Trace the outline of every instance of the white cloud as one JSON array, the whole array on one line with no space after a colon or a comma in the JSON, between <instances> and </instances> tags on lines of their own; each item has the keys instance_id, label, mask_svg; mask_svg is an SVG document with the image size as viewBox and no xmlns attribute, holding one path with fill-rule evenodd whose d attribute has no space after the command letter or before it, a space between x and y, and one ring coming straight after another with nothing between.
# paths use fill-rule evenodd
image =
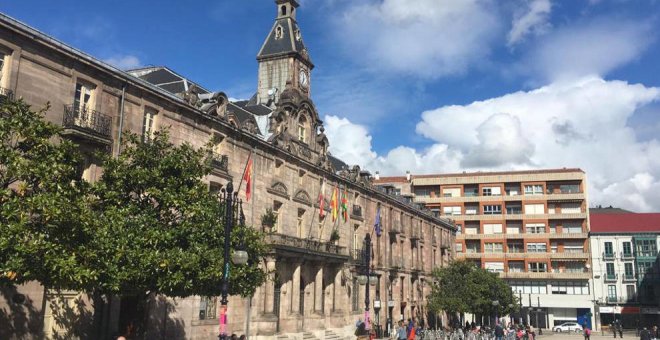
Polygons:
<instances>
[{"instance_id":1,"label":"white cloud","mask_svg":"<svg viewBox=\"0 0 660 340\"><path fill-rule=\"evenodd\" d=\"M349 163L362 165L371 170L378 170L384 174L401 174L408 170L418 173L438 173L468 170L513 170L539 168L579 167L586 171L589 182L590 203L619 206L638 211L660 211L660 141L656 138L640 141L627 121L640 109L651 103L660 101L660 89L621 81L609 81L594 76L577 79L560 81L529 91L522 91L464 105L445 106L422 114L422 119L417 126L417 133L435 142L428 149L419 150L400 145L381 156L372 151L371 137L365 127L334 116L326 117L326 126L332 153Z\"/></svg>"},{"instance_id":2,"label":"white cloud","mask_svg":"<svg viewBox=\"0 0 660 340\"><path fill-rule=\"evenodd\" d=\"M131 55L124 55L122 56L116 56L105 59L103 61L114 66L119 69L124 70L128 70L138 68L143 66L138 57Z\"/></svg>"},{"instance_id":3,"label":"white cloud","mask_svg":"<svg viewBox=\"0 0 660 340\"><path fill-rule=\"evenodd\" d=\"M366 67L382 71L409 74L423 78L433 78L465 72L467 68L484 60L489 55L491 42L496 38L501 29L499 10L491 0L381 0L360 0L342 3L345 9L337 17L333 31L334 38L353 56L358 50L361 56L360 60Z\"/></svg>"},{"instance_id":4,"label":"white cloud","mask_svg":"<svg viewBox=\"0 0 660 340\"><path fill-rule=\"evenodd\" d=\"M564 78L573 78L593 74L604 76L611 71L636 59L649 45L653 40L653 26L647 21L624 21L614 18L602 18L593 21L571 25L556 29L551 33L544 35L529 54L524 66L533 77L540 77L545 80L552 81Z\"/></svg>"},{"instance_id":5,"label":"white cloud","mask_svg":"<svg viewBox=\"0 0 660 340\"><path fill-rule=\"evenodd\" d=\"M528 5L525 11L521 11L514 13L514 17L512 23L512 27L507 36L507 43L509 47L512 47L523 40L528 34L533 34L537 35L543 33L549 29L550 23L548 22L552 7L550 0L529 0Z\"/></svg>"}]
</instances>

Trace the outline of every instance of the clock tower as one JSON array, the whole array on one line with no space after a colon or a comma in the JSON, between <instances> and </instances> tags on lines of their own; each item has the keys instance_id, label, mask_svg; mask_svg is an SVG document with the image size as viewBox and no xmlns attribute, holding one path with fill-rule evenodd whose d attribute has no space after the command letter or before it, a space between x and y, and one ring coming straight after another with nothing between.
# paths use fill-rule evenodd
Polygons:
<instances>
[{"instance_id":1,"label":"clock tower","mask_svg":"<svg viewBox=\"0 0 660 340\"><path fill-rule=\"evenodd\" d=\"M303 41L301 32L296 19L296 13L299 6L297 0L275 0L277 15L273 26L269 34L266 38L257 56L257 60L259 64L258 77L257 103L274 108L282 92L289 83L308 97L310 96L311 86L311 71L314 67Z\"/></svg>"}]
</instances>

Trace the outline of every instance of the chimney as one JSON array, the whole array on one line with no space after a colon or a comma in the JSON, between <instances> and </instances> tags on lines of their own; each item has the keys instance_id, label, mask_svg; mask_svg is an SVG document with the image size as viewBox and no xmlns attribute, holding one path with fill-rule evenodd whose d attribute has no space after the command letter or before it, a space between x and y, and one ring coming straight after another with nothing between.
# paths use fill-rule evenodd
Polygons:
<instances>
[{"instance_id":1,"label":"chimney","mask_svg":"<svg viewBox=\"0 0 660 340\"><path fill-rule=\"evenodd\" d=\"M374 178L376 179L374 180L379 180L380 178L379 171L376 171L375 174Z\"/></svg>"},{"instance_id":2,"label":"chimney","mask_svg":"<svg viewBox=\"0 0 660 340\"><path fill-rule=\"evenodd\" d=\"M406 180L409 181L411 180L411 175L410 171L406 171Z\"/></svg>"}]
</instances>

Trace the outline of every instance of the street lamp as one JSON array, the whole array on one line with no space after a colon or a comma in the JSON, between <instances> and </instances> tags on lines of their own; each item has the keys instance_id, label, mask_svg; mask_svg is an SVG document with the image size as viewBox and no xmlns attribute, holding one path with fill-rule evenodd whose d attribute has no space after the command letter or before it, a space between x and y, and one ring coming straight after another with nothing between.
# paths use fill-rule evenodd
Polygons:
<instances>
[{"instance_id":1,"label":"street lamp","mask_svg":"<svg viewBox=\"0 0 660 340\"><path fill-rule=\"evenodd\" d=\"M230 257L233 264L238 265L245 265L248 261L248 253L242 249L238 249L230 254L231 240L231 233L234 226L234 210L235 206L240 206L241 202L237 200L238 193L233 193L233 184L229 182L224 193L226 196L225 200L224 233L224 259L222 280L220 324L220 333L218 338L222 340L228 339L226 328L227 328L227 315L229 276L229 263ZM244 218L241 211L241 224Z\"/></svg>"}]
</instances>

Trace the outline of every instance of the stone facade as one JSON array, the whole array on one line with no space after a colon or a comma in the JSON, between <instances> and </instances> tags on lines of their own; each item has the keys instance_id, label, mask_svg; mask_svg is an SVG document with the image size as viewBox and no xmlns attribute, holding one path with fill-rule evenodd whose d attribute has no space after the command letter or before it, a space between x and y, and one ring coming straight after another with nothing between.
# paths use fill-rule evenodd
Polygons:
<instances>
[{"instance_id":1,"label":"stone facade","mask_svg":"<svg viewBox=\"0 0 660 340\"><path fill-rule=\"evenodd\" d=\"M215 137L217 159L213 172L207 179L211 190L217 190L232 181L235 186L239 185L248 157L253 160L253 198L243 205L247 223L261 229L260 217L269 207L279 215L277 225L265 236L273 251L261 265L271 273L269 280L250 298L231 297L229 304L229 332L240 334L250 333L252 339L273 339L276 335L299 339L305 330L323 339L327 330L340 334L352 333L355 321L363 316L365 288L357 284L356 278L361 268L362 241L367 233L373 236L373 263L379 284L370 287L372 300L381 300L383 308L373 318L373 323L384 326L389 315L394 320L415 316L426 319L425 297L430 293L430 272L451 260L456 228L449 220L435 217L405 199L395 197L372 185L371 175L357 166L347 167L327 153L328 143L315 107L309 96L309 83L301 82L299 68L312 71L306 50L300 55L285 55L279 60L270 55L267 62L275 62L285 67L279 76L287 78L283 89L278 89L277 100L269 105L267 133L263 134L253 126L259 117L241 118L241 105L227 102L224 93L200 94L187 88L185 93L173 93L131 74L120 71L0 13L0 51L5 51L2 87L37 108L51 104L46 120L65 126L67 135L79 143L87 156L83 177L90 181L97 180L102 170L92 155L97 149L118 154L123 131L146 134L168 127L173 142L201 147ZM0 319L0 338L36 338L61 336L75 338L70 332L73 324L80 332L92 311L87 296L74 292L54 293L33 282L1 293L0 308L5 318ZM148 339L213 339L218 335L219 298L197 297L174 299L156 296L150 304ZM331 188L339 188L347 194L349 217L335 222L328 216L321 218L318 201L321 184L325 182L325 207L329 206ZM102 326L108 335L125 328L124 301L115 297L108 305ZM65 325L55 325L54 314L61 305L78 306L76 317ZM382 236L374 233L376 211L381 210ZM282 4L295 11L294 0L277 0L278 10ZM329 241L334 229L340 234L338 242ZM260 74L259 83L274 81ZM238 197L246 198L242 189Z\"/></svg>"}]
</instances>

